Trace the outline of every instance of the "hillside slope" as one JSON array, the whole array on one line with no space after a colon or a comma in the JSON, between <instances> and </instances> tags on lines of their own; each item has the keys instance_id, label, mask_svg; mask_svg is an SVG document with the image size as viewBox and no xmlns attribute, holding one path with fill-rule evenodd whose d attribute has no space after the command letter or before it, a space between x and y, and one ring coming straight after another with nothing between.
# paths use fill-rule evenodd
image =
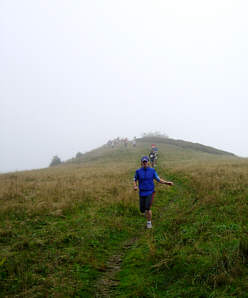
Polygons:
<instances>
[{"instance_id":1,"label":"hillside slope","mask_svg":"<svg viewBox=\"0 0 248 298\"><path fill-rule=\"evenodd\" d=\"M154 137L138 138L137 141L137 146L134 148L130 142L127 148L123 145L118 145L113 148L106 145L91 151L84 154L79 158L73 158L66 162L72 163L104 161L134 161L138 159L143 155L148 155L151 149L151 145L154 144L159 148L159 156L165 161L176 161L202 159L218 159L235 158L236 156L232 153L216 149L212 147L201 145L201 144L167 138Z\"/></svg>"},{"instance_id":2,"label":"hillside slope","mask_svg":"<svg viewBox=\"0 0 248 298\"><path fill-rule=\"evenodd\" d=\"M248 285L247 279L248 269L248 220L248 160L239 158L229 154L217 154L160 142L156 142L159 148L159 159L156 169L161 177L174 182L173 188L157 184L153 210L153 230L145 230L145 217L140 215L138 208L138 194L132 190L132 179L136 168L140 166L140 157L150 151L151 141L138 140L136 148L120 146L112 149L104 146L86 154L79 160L74 159L57 167L39 170L5 174L0 176L0 297L247 297Z\"/></svg>"}]
</instances>

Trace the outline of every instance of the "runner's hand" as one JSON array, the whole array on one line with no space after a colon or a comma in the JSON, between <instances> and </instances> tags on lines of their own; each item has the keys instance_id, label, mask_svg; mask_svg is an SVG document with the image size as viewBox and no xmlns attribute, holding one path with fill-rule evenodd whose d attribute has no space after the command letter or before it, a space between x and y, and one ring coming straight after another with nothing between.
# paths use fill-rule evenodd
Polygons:
<instances>
[{"instance_id":1,"label":"runner's hand","mask_svg":"<svg viewBox=\"0 0 248 298\"><path fill-rule=\"evenodd\" d=\"M174 183L169 181L165 184L172 186L174 185Z\"/></svg>"},{"instance_id":2,"label":"runner's hand","mask_svg":"<svg viewBox=\"0 0 248 298\"><path fill-rule=\"evenodd\" d=\"M138 187L136 186L134 186L134 191L137 191Z\"/></svg>"}]
</instances>

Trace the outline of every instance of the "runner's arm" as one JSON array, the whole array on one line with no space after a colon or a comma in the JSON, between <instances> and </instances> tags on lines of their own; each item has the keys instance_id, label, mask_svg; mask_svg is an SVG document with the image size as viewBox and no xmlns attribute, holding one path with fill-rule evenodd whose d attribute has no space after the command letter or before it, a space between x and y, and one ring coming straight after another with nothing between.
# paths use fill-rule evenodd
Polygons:
<instances>
[{"instance_id":1,"label":"runner's arm","mask_svg":"<svg viewBox=\"0 0 248 298\"><path fill-rule=\"evenodd\" d=\"M166 181L162 179L157 175L156 170L154 173L154 179L156 179L156 181L162 184L164 184L172 186L173 184L174 183L170 181Z\"/></svg>"},{"instance_id":2,"label":"runner's arm","mask_svg":"<svg viewBox=\"0 0 248 298\"><path fill-rule=\"evenodd\" d=\"M138 189L137 185L138 175L137 171L136 171L133 181L133 189L136 191Z\"/></svg>"},{"instance_id":3,"label":"runner's arm","mask_svg":"<svg viewBox=\"0 0 248 298\"><path fill-rule=\"evenodd\" d=\"M169 185L171 186L175 184L174 183L170 181L166 181L162 179L160 179L159 183Z\"/></svg>"},{"instance_id":4,"label":"runner's arm","mask_svg":"<svg viewBox=\"0 0 248 298\"><path fill-rule=\"evenodd\" d=\"M138 189L137 182L138 181L134 181L133 186L134 190L137 190Z\"/></svg>"}]
</instances>

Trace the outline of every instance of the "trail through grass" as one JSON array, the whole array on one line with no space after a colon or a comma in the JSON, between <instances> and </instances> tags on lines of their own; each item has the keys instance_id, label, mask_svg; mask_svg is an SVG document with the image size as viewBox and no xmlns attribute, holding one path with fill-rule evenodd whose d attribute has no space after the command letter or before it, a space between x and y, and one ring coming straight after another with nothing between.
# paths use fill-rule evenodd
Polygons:
<instances>
[{"instance_id":1,"label":"trail through grass","mask_svg":"<svg viewBox=\"0 0 248 298\"><path fill-rule=\"evenodd\" d=\"M155 254L155 250L154 240L157 234L161 232L162 227L161 224L166 218L167 211L174 202L181 196L184 195L184 186L177 181L174 189L165 188L165 186L158 186L157 197L155 200L154 208L154 217L153 222L154 226L153 230L149 230L145 229L146 219L135 211L129 222L129 223L134 229L135 238L128 238L120 251L108 260L106 270L98 280L96 284L96 297L153 297L155 293L151 286L149 279L153 279L151 273L155 267L154 266L151 261L151 255ZM157 296L161 294L160 288ZM139 225L135 224L138 219ZM138 200L138 195L136 192L137 198Z\"/></svg>"},{"instance_id":2,"label":"trail through grass","mask_svg":"<svg viewBox=\"0 0 248 298\"><path fill-rule=\"evenodd\" d=\"M170 179L175 182L175 187L167 189L158 186L157 198L153 207L153 230L144 233L126 255L123 261L119 275L120 283L116 293L117 297L242 297L247 297L248 289L247 272L247 223L240 217L239 210L240 203L243 207L243 215L248 211L247 205L236 199L236 208L233 209L235 197L226 198L223 202L223 195L217 188L214 201L206 205L202 202L208 198L208 193L201 190L195 191L190 177L185 176L181 173L171 173ZM240 192L236 192L237 198L243 193L247 195L247 190L244 185L239 185ZM159 168L161 176L168 174ZM232 207L228 208L228 199Z\"/></svg>"},{"instance_id":3,"label":"trail through grass","mask_svg":"<svg viewBox=\"0 0 248 298\"><path fill-rule=\"evenodd\" d=\"M111 257L107 262L106 270L96 283L96 291L95 296L98 297L114 297L115 295L115 290L118 285L119 285L119 281L117 275L119 273L123 258L127 252L127 250L131 248L137 240L137 238L132 238L127 241L124 244L120 251L116 254L112 256Z\"/></svg>"}]
</instances>

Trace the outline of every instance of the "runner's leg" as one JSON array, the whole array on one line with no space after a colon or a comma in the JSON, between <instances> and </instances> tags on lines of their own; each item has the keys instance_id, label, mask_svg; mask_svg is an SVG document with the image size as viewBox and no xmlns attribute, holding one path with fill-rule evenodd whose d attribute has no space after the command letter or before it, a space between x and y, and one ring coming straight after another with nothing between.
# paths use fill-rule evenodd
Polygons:
<instances>
[{"instance_id":1,"label":"runner's leg","mask_svg":"<svg viewBox=\"0 0 248 298\"><path fill-rule=\"evenodd\" d=\"M147 221L151 221L152 217L152 211L150 210L146 210L146 215Z\"/></svg>"},{"instance_id":2,"label":"runner's leg","mask_svg":"<svg viewBox=\"0 0 248 298\"><path fill-rule=\"evenodd\" d=\"M144 214L145 212L145 197L141 197L140 195L140 212Z\"/></svg>"},{"instance_id":3,"label":"runner's leg","mask_svg":"<svg viewBox=\"0 0 248 298\"><path fill-rule=\"evenodd\" d=\"M150 210L152 204L154 195L155 193L152 194L146 197L145 203L146 215L147 221L151 221L152 217L152 213L151 208Z\"/></svg>"}]
</instances>

